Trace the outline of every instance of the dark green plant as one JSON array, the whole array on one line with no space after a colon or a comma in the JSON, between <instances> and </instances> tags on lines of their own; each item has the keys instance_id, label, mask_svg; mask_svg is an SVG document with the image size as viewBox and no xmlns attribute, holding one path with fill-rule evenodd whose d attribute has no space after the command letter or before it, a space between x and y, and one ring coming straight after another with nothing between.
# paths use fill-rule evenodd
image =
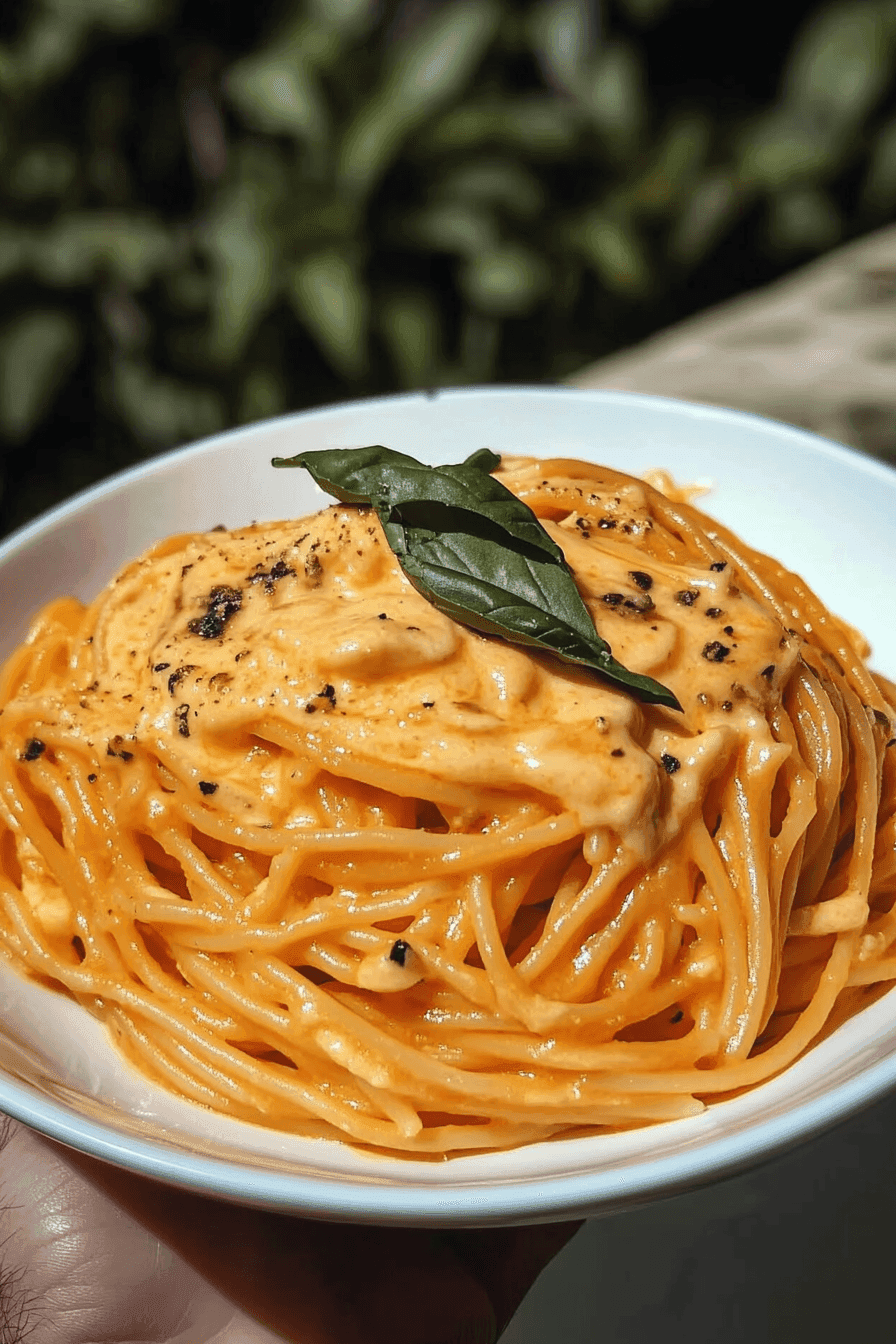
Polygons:
<instances>
[{"instance_id":1,"label":"dark green plant","mask_svg":"<svg viewBox=\"0 0 896 1344\"><path fill-rule=\"evenodd\" d=\"M712 299L725 297L889 218L896 203L896 0L836 0L791 23L785 52L768 54L767 90L754 82L735 44L682 83L656 73L678 35L713 23L712 6L683 0L402 0L261 0L252 7L215 0L24 0L0 14L0 524L5 529L71 490L137 457L236 423L327 400L434 384L556 379Z\"/></svg>"}]
</instances>

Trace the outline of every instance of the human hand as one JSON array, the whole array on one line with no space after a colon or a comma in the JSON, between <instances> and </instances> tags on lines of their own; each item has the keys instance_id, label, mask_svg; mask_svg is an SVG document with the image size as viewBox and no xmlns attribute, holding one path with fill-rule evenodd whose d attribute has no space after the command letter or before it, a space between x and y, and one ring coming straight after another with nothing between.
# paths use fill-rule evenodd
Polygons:
<instances>
[{"instance_id":1,"label":"human hand","mask_svg":"<svg viewBox=\"0 0 896 1344\"><path fill-rule=\"evenodd\" d=\"M489 1344L496 1339L539 1272L575 1232L579 1223L447 1232L322 1223L235 1206L167 1187L74 1153L8 1120L0 1160L0 1339L9 1344L77 1344L100 1340L108 1344L327 1344Z\"/></svg>"}]
</instances>

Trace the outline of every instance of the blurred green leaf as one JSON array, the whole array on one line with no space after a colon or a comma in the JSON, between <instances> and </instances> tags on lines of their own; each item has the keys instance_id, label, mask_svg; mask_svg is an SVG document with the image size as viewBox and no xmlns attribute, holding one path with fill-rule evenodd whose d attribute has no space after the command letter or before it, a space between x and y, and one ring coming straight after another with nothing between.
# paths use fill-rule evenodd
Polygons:
<instances>
[{"instance_id":1,"label":"blurred green leaf","mask_svg":"<svg viewBox=\"0 0 896 1344\"><path fill-rule=\"evenodd\" d=\"M125 287L121 285L109 285L102 291L99 304L101 316L108 334L115 346L121 350L136 351L145 348L150 334L150 326L145 314Z\"/></svg>"},{"instance_id":2,"label":"blurred green leaf","mask_svg":"<svg viewBox=\"0 0 896 1344\"><path fill-rule=\"evenodd\" d=\"M79 325L72 315L61 310L35 309L12 320L0 332L0 432L13 442L22 442L48 411L54 397L74 366L82 341Z\"/></svg>"},{"instance_id":3,"label":"blurred green leaf","mask_svg":"<svg viewBox=\"0 0 896 1344\"><path fill-rule=\"evenodd\" d=\"M31 239L26 229L5 223L0 219L0 282L29 268L31 256Z\"/></svg>"},{"instance_id":4,"label":"blurred green leaf","mask_svg":"<svg viewBox=\"0 0 896 1344\"><path fill-rule=\"evenodd\" d=\"M21 96L63 78L75 64L83 49L85 38L84 27L76 16L64 16L42 8L32 11L16 44L0 49L0 88L13 97Z\"/></svg>"},{"instance_id":5,"label":"blurred green leaf","mask_svg":"<svg viewBox=\"0 0 896 1344\"><path fill-rule=\"evenodd\" d=\"M769 208L768 235L772 248L778 252L815 251L832 246L840 238L841 224L839 214L829 196L819 190L795 187L778 193L770 199Z\"/></svg>"},{"instance_id":6,"label":"blurred green leaf","mask_svg":"<svg viewBox=\"0 0 896 1344\"><path fill-rule=\"evenodd\" d=\"M282 380L277 372L269 367L254 367L247 372L242 383L237 417L240 423L252 423L282 414L286 408L286 396Z\"/></svg>"},{"instance_id":7,"label":"blurred green leaf","mask_svg":"<svg viewBox=\"0 0 896 1344\"><path fill-rule=\"evenodd\" d=\"M289 277L289 293L295 311L335 368L348 379L354 380L363 376L368 364L369 300L365 283L356 264L335 250L327 250L304 259L294 266Z\"/></svg>"},{"instance_id":8,"label":"blurred green leaf","mask_svg":"<svg viewBox=\"0 0 896 1344\"><path fill-rule=\"evenodd\" d=\"M213 390L157 373L141 359L123 357L115 361L112 373L112 398L125 422L145 448L155 450L218 432L227 422L223 401Z\"/></svg>"},{"instance_id":9,"label":"blurred green leaf","mask_svg":"<svg viewBox=\"0 0 896 1344\"><path fill-rule=\"evenodd\" d=\"M666 217L687 192L705 164L712 141L712 128L709 117L704 110L675 113L666 126L650 156L648 168L623 192L632 208L648 213Z\"/></svg>"},{"instance_id":10,"label":"blurred green leaf","mask_svg":"<svg viewBox=\"0 0 896 1344\"><path fill-rule=\"evenodd\" d=\"M487 203L499 205L511 216L526 219L536 216L545 205L545 192L536 176L519 163L503 158L482 158L469 161L453 171L445 174L439 182L439 194L448 201L464 201L474 203Z\"/></svg>"},{"instance_id":11,"label":"blurred green leaf","mask_svg":"<svg viewBox=\"0 0 896 1344\"><path fill-rule=\"evenodd\" d=\"M378 306L379 327L397 373L400 387L408 389L424 387L437 382L442 355L442 324L438 307L432 295L424 290L405 290L392 291L385 296Z\"/></svg>"},{"instance_id":12,"label":"blurred green leaf","mask_svg":"<svg viewBox=\"0 0 896 1344\"><path fill-rule=\"evenodd\" d=\"M543 0L533 11L531 21L533 44L547 71L559 87L569 93L578 93L587 68L592 58L596 42L594 4L589 0Z\"/></svg>"},{"instance_id":13,"label":"blurred green leaf","mask_svg":"<svg viewBox=\"0 0 896 1344\"><path fill-rule=\"evenodd\" d=\"M94 25L119 33L131 33L140 32L152 27L169 12L171 7L168 0L43 0L45 8L62 19L87 25Z\"/></svg>"},{"instance_id":14,"label":"blurred green leaf","mask_svg":"<svg viewBox=\"0 0 896 1344\"><path fill-rule=\"evenodd\" d=\"M34 146L25 151L14 165L8 177L8 187L12 195L26 201L57 197L67 190L75 177L78 169L77 157L67 145L43 143Z\"/></svg>"},{"instance_id":15,"label":"blurred green leaf","mask_svg":"<svg viewBox=\"0 0 896 1344\"><path fill-rule=\"evenodd\" d=\"M315 75L302 44L300 32L284 45L264 49L242 59L227 70L224 87L228 97L250 127L274 134L285 134L312 141L322 141L328 133L328 113Z\"/></svg>"},{"instance_id":16,"label":"blurred green leaf","mask_svg":"<svg viewBox=\"0 0 896 1344\"><path fill-rule=\"evenodd\" d=\"M345 189L355 194L367 193L396 157L408 135L444 104L459 96L470 81L498 27L501 12L496 0L453 0L434 9L406 38L396 41L384 54L382 77L369 101L356 111L344 135L339 153L338 176Z\"/></svg>"},{"instance_id":17,"label":"blurred green leaf","mask_svg":"<svg viewBox=\"0 0 896 1344\"><path fill-rule=\"evenodd\" d=\"M738 138L736 172L744 183L774 192L786 188L793 183L812 184L826 180L840 166L849 147L849 137L821 127L811 119L781 107L775 107L748 124Z\"/></svg>"},{"instance_id":18,"label":"blurred green leaf","mask_svg":"<svg viewBox=\"0 0 896 1344\"><path fill-rule=\"evenodd\" d=\"M543 259L522 244L508 243L469 258L461 270L461 287L469 303L480 313L495 317L519 317L530 313L543 297L550 283L550 270Z\"/></svg>"},{"instance_id":19,"label":"blurred green leaf","mask_svg":"<svg viewBox=\"0 0 896 1344\"><path fill-rule=\"evenodd\" d=\"M878 130L872 145L870 159L862 191L863 205L879 211L888 211L896 207L896 117L892 117Z\"/></svg>"},{"instance_id":20,"label":"blurred green leaf","mask_svg":"<svg viewBox=\"0 0 896 1344\"><path fill-rule=\"evenodd\" d=\"M172 313L178 317L185 314L194 314L209 308L213 291L213 278L208 272L196 268L191 257L187 263L165 275L164 286L166 297Z\"/></svg>"},{"instance_id":21,"label":"blurred green leaf","mask_svg":"<svg viewBox=\"0 0 896 1344\"><path fill-rule=\"evenodd\" d=\"M605 144L614 155L621 156L631 154L641 139L647 119L646 87L640 59L631 44L620 42L613 42L601 52L589 73L588 80L582 87L582 97Z\"/></svg>"},{"instance_id":22,"label":"blurred green leaf","mask_svg":"<svg viewBox=\"0 0 896 1344\"><path fill-rule=\"evenodd\" d=\"M676 0L621 0L623 10L634 22L645 26L657 21L671 8Z\"/></svg>"},{"instance_id":23,"label":"blurred green leaf","mask_svg":"<svg viewBox=\"0 0 896 1344\"><path fill-rule=\"evenodd\" d=\"M212 260L215 273L212 298L209 349L212 357L225 365L231 365L246 347L258 322L277 297L273 283L274 245L272 233L265 225L271 202L263 183L244 179L235 181L219 195L202 231L204 245Z\"/></svg>"},{"instance_id":24,"label":"blurred green leaf","mask_svg":"<svg viewBox=\"0 0 896 1344\"><path fill-rule=\"evenodd\" d=\"M332 28L340 33L353 38L364 37L376 21L379 9L378 0L308 0L308 9L313 22L320 27Z\"/></svg>"},{"instance_id":25,"label":"blurred green leaf","mask_svg":"<svg viewBox=\"0 0 896 1344\"><path fill-rule=\"evenodd\" d=\"M801 32L785 69L784 94L786 102L810 111L830 125L852 127L875 105L893 78L893 42L881 6L873 0L841 0L813 16Z\"/></svg>"},{"instance_id":26,"label":"blurred green leaf","mask_svg":"<svg viewBox=\"0 0 896 1344\"><path fill-rule=\"evenodd\" d=\"M585 213L573 231L574 244L589 266L608 289L617 293L638 296L648 293L652 278L651 267L643 244L632 223L624 225L595 208Z\"/></svg>"},{"instance_id":27,"label":"blurred green leaf","mask_svg":"<svg viewBox=\"0 0 896 1344\"><path fill-rule=\"evenodd\" d=\"M530 157L561 156L569 152L579 136L580 116L569 103L544 96L530 96L513 99L496 97L473 100L444 113L422 137L417 149L420 155L439 155L447 151L467 151L497 145L518 150Z\"/></svg>"},{"instance_id":28,"label":"blurred green leaf","mask_svg":"<svg viewBox=\"0 0 896 1344\"><path fill-rule=\"evenodd\" d=\"M499 318L475 311L467 311L461 325L460 356L460 368L454 381L470 383L486 383L494 377L500 344L501 326Z\"/></svg>"},{"instance_id":29,"label":"blurred green leaf","mask_svg":"<svg viewBox=\"0 0 896 1344\"><path fill-rule=\"evenodd\" d=\"M165 225L151 216L123 212L97 211L61 215L54 224L33 236L29 250L34 271L47 284L63 287L86 284L99 277L111 277L125 283L129 288L140 289L175 259L178 250L175 237Z\"/></svg>"},{"instance_id":30,"label":"blurred green leaf","mask_svg":"<svg viewBox=\"0 0 896 1344\"><path fill-rule=\"evenodd\" d=\"M139 33L150 29L166 16L171 7L170 0L41 0L41 4L27 6L24 26L15 44L0 50L0 87L13 93L26 91L49 84L65 76L80 56L91 29L97 28L123 35Z\"/></svg>"},{"instance_id":31,"label":"blurred green leaf","mask_svg":"<svg viewBox=\"0 0 896 1344\"><path fill-rule=\"evenodd\" d=\"M460 255L472 255L492 247L496 240L497 226L491 210L462 200L447 199L436 202L405 221L401 232L415 244L436 252L443 252Z\"/></svg>"},{"instance_id":32,"label":"blurred green leaf","mask_svg":"<svg viewBox=\"0 0 896 1344\"><path fill-rule=\"evenodd\" d=\"M719 170L709 173L696 183L685 200L682 211L671 233L668 246L669 254L680 266L692 267L702 260L718 242L743 208L743 195L730 172Z\"/></svg>"}]
</instances>

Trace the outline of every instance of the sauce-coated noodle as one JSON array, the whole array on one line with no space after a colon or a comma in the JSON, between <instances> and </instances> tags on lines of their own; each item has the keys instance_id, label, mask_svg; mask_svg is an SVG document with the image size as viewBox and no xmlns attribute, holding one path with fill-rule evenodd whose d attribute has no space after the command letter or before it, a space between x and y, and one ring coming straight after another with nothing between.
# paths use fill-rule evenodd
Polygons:
<instances>
[{"instance_id":1,"label":"sauce-coated noodle","mask_svg":"<svg viewBox=\"0 0 896 1344\"><path fill-rule=\"evenodd\" d=\"M625 666L663 682L680 698L683 714L643 704L589 673L469 630L436 611L404 579L372 512L337 505L310 519L169 539L132 564L87 608L70 598L49 604L5 667L0 686L0 947L13 964L102 1017L124 1055L160 1084L213 1109L270 1126L418 1155L497 1147L598 1127L622 1128L695 1114L712 1098L768 1079L896 976L896 772L894 688L868 672L861 638L826 611L799 579L747 547L670 491L583 462L506 459L499 476L532 507L562 546L599 629Z\"/></svg>"}]
</instances>

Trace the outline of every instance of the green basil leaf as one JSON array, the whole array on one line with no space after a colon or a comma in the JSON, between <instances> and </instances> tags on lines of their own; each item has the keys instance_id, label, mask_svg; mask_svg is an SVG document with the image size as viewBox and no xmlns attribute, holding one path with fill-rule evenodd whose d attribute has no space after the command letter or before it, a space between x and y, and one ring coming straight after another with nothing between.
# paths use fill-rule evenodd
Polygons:
<instances>
[{"instance_id":1,"label":"green basil leaf","mask_svg":"<svg viewBox=\"0 0 896 1344\"><path fill-rule=\"evenodd\" d=\"M481 631L554 654L565 661L590 668L646 701L681 709L673 693L652 679L629 671L613 658L609 647L596 630L561 551L526 504L490 475L501 459L488 449L478 450L461 464L433 468L377 444L364 448L314 451L272 460L275 467L297 466L307 469L319 485L345 503L373 505L389 543L411 583L442 612Z\"/></svg>"}]
</instances>

